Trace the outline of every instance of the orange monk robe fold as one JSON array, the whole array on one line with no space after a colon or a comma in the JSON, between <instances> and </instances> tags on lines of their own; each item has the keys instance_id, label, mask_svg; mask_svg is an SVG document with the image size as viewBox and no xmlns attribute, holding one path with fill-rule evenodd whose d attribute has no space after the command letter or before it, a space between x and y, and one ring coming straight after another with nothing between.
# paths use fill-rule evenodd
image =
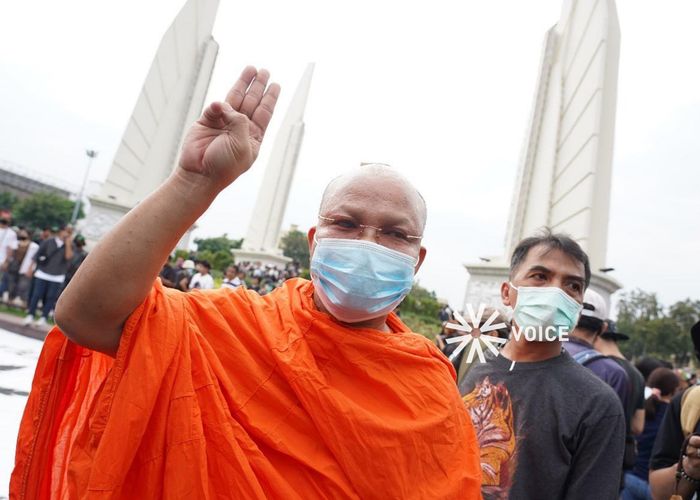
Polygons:
<instances>
[{"instance_id":1,"label":"orange monk robe fold","mask_svg":"<svg viewBox=\"0 0 700 500\"><path fill-rule=\"evenodd\" d=\"M263 297L243 289L185 293L163 288L159 281L125 325L116 359L76 346L54 328L45 342L20 430L10 490L12 499L153 498L239 498L248 499L375 498L480 499L481 474L476 436L457 390L452 366L427 339L409 332L393 313L387 321L393 333L344 327L314 307L312 283L298 279Z\"/></svg>"}]
</instances>

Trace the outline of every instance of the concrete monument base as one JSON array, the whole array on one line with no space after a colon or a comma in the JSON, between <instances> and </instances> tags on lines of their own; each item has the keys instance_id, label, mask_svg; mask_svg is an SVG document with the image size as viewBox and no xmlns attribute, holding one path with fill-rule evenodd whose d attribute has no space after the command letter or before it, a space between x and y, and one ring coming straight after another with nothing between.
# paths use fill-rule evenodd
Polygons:
<instances>
[{"instance_id":1,"label":"concrete monument base","mask_svg":"<svg viewBox=\"0 0 700 500\"><path fill-rule=\"evenodd\" d=\"M496 258L490 262L486 262L475 264L465 264L469 277L462 310L466 310L467 304L472 304L476 311L480 303L503 310L507 308L502 304L500 290L501 284L509 280L509 266L501 259ZM604 298L610 312L610 296L623 286L617 280L603 273L592 273L590 287Z\"/></svg>"},{"instance_id":2,"label":"concrete monument base","mask_svg":"<svg viewBox=\"0 0 700 500\"><path fill-rule=\"evenodd\" d=\"M240 249L234 249L232 251L235 263L246 262L259 262L264 265L272 265L279 268L284 268L288 263L293 262L291 258L285 256L280 253L260 251Z\"/></svg>"}]
</instances>

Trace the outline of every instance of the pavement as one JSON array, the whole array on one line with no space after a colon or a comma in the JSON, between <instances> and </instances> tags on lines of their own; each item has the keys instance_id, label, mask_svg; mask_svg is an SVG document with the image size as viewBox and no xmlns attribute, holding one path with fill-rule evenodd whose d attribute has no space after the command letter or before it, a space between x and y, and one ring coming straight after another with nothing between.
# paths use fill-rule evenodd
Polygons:
<instances>
[{"instance_id":1,"label":"pavement","mask_svg":"<svg viewBox=\"0 0 700 500\"><path fill-rule=\"evenodd\" d=\"M42 327L32 326L23 326L24 316L19 316L4 312L0 312L0 328L18 334L43 341L53 325L48 324Z\"/></svg>"},{"instance_id":2,"label":"pavement","mask_svg":"<svg viewBox=\"0 0 700 500\"><path fill-rule=\"evenodd\" d=\"M30 389L39 354L43 344L42 340L47 332L34 328L22 326L22 318L10 314L0 313L0 500L7 500L10 474L14 465L14 456L17 433L24 408ZM9 325L12 329L5 327Z\"/></svg>"}]
</instances>

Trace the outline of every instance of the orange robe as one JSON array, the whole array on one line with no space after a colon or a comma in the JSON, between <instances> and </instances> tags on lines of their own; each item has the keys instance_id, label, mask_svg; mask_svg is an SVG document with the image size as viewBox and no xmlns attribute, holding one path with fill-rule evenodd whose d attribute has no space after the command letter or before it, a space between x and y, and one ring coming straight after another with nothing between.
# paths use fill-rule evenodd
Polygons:
<instances>
[{"instance_id":1,"label":"orange robe","mask_svg":"<svg viewBox=\"0 0 700 500\"><path fill-rule=\"evenodd\" d=\"M457 391L453 367L427 339L410 332L393 313L387 321L393 333L344 327L314 307L312 283L298 279L263 297L243 289L185 293L163 288L159 281L126 323L115 359L73 344L54 328L46 339L20 429L10 491L11 499L72 499L239 498L248 499L374 498L479 499L481 478L478 447L472 424Z\"/></svg>"}]
</instances>

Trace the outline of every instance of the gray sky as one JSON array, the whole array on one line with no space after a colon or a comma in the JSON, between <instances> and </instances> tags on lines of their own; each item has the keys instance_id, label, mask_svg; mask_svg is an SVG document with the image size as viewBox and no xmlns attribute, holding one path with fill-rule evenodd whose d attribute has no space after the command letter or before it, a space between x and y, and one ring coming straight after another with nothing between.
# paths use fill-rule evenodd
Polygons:
<instances>
[{"instance_id":1,"label":"gray sky","mask_svg":"<svg viewBox=\"0 0 700 500\"><path fill-rule=\"evenodd\" d=\"M418 277L422 284L461 308L467 276L462 264L483 255L502 254L507 219L521 145L524 137L545 31L558 20L561 0L469 2L381 2L362 0L344 4L316 1L275 1L239 2L221 0L214 36L221 46L207 101L222 98L245 64L267 67L284 89L278 109L283 112L308 61L317 63L306 115L306 133L283 227L293 223L305 230L314 223L322 190L329 179L363 161L387 162L405 173L421 190L428 203L427 259ZM700 2L684 1L619 0L618 7L622 37L607 265L617 268L613 275L627 287L657 292L665 305L690 296L698 299L700 240L700 168L700 66L696 63L700 37ZM1 3L0 16L0 158L75 186L80 185L86 164L85 147L100 151L90 178L103 181L161 37L184 2L180 1L58 2L24 0ZM224 192L200 222L195 236L244 236L272 142L282 112L272 122L267 143L253 168Z\"/></svg>"}]
</instances>

